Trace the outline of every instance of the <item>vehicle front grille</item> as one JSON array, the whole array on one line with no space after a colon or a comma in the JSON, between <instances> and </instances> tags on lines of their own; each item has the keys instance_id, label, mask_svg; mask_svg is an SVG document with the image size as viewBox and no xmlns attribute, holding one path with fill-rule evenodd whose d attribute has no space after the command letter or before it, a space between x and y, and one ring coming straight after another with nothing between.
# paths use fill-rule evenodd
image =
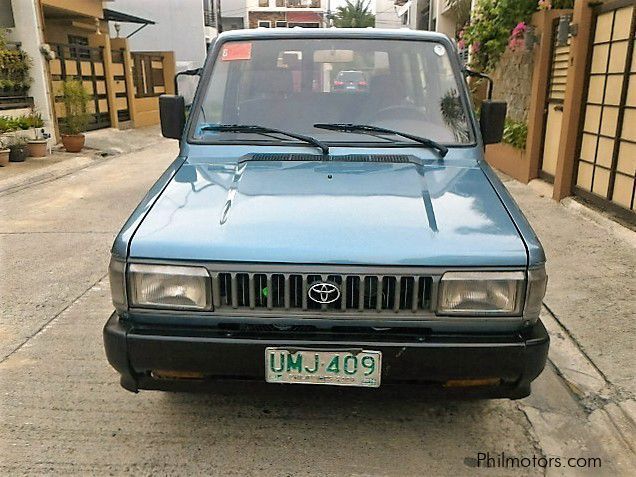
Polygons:
<instances>
[{"instance_id":1,"label":"vehicle front grille","mask_svg":"<svg viewBox=\"0 0 636 477\"><path fill-rule=\"evenodd\" d=\"M408 313L429 312L431 305L433 278L429 276L398 274L386 274L378 275L364 274L322 273L318 274L306 273L212 272L213 301L215 310L270 311L285 311L303 313L331 314L356 312L377 313ZM310 296L311 287L325 282L330 285L331 294L326 297L331 303L321 303Z\"/></svg>"}]
</instances>

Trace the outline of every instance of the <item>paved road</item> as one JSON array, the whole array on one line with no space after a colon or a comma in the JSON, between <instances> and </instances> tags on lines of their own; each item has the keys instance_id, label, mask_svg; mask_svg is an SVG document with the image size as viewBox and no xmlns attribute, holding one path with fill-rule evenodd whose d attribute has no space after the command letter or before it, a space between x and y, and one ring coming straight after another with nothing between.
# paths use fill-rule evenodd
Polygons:
<instances>
[{"instance_id":1,"label":"paved road","mask_svg":"<svg viewBox=\"0 0 636 477\"><path fill-rule=\"evenodd\" d=\"M521 457L603 457L602 474L625 469L625 464L591 430L587 414L550 365L538 381L532 398L516 402L502 400L483 402L428 400L407 390L360 390L307 387L283 387L254 384L224 385L207 394L128 393L119 387L116 373L106 364L100 331L111 310L105 273L111 239L153 181L175 157L176 145L162 141L142 151L120 156L53 181L0 197L0 474L112 474L331 475L475 475L478 452ZM522 469L495 469L495 475L544 475L544 468L530 466ZM552 469L548 474L580 475L581 469Z\"/></svg>"}]
</instances>

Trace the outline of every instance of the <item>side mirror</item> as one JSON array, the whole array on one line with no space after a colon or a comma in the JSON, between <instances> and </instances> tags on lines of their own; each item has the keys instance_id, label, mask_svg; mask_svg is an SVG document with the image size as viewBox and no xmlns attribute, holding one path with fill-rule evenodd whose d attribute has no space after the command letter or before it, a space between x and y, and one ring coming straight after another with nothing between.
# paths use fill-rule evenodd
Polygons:
<instances>
[{"instance_id":1,"label":"side mirror","mask_svg":"<svg viewBox=\"0 0 636 477\"><path fill-rule=\"evenodd\" d=\"M484 145L491 144L495 144L501 142L503 134L505 120L507 112L507 102L486 100L482 102L480 118L480 127L482 138Z\"/></svg>"},{"instance_id":2,"label":"side mirror","mask_svg":"<svg viewBox=\"0 0 636 477\"><path fill-rule=\"evenodd\" d=\"M171 95L161 95L159 98L159 106L162 135L167 138L177 139L181 139L185 123L185 102L183 96Z\"/></svg>"}]
</instances>

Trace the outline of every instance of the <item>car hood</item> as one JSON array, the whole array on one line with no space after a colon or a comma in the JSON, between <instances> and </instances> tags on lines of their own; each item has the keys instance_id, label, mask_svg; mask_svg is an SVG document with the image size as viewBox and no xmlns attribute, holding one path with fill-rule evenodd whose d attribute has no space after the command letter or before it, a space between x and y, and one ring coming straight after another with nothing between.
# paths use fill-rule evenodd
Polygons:
<instances>
[{"instance_id":1,"label":"car hood","mask_svg":"<svg viewBox=\"0 0 636 477\"><path fill-rule=\"evenodd\" d=\"M154 258L176 260L232 261L316 264L324 263L341 264L451 266L525 266L528 261L525 246L514 224L479 164L457 165L435 161L429 164L391 163L250 161L242 163L212 164L183 164L137 228L129 248L130 258Z\"/></svg>"}]
</instances>

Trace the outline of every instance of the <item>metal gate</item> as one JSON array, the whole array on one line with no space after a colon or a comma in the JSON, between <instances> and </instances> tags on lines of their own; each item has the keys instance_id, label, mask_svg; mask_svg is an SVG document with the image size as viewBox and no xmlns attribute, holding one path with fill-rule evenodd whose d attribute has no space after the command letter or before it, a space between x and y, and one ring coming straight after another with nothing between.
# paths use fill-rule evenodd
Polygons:
<instances>
[{"instance_id":1,"label":"metal gate","mask_svg":"<svg viewBox=\"0 0 636 477\"><path fill-rule=\"evenodd\" d=\"M130 106L128 100L128 93L125 72L125 61L126 49L111 50L112 74L114 83L115 95L115 106L119 122L123 122L130 121Z\"/></svg>"},{"instance_id":2,"label":"metal gate","mask_svg":"<svg viewBox=\"0 0 636 477\"><path fill-rule=\"evenodd\" d=\"M570 44L569 38L566 45L558 45L556 32L558 25L558 18L553 24L551 63L547 97L544 112L544 132L542 157L539 175L545 180L553 182L556 170L558 154L560 142L563 113L563 105L565 98L568 64L569 64Z\"/></svg>"},{"instance_id":3,"label":"metal gate","mask_svg":"<svg viewBox=\"0 0 636 477\"><path fill-rule=\"evenodd\" d=\"M54 93L55 111L59 127L63 132L65 111L62 95L62 87L65 80L77 79L82 81L84 87L92 98L88 105L88 111L91 115L88 130L110 127L110 120L106 78L103 56L103 49L76 44L50 44L56 54L56 58L49 61L52 87Z\"/></svg>"},{"instance_id":4,"label":"metal gate","mask_svg":"<svg viewBox=\"0 0 636 477\"><path fill-rule=\"evenodd\" d=\"M574 180L574 193L632 220L636 219L634 212L636 187L636 60L634 53L634 45L636 17L633 0L620 0L596 6L594 12L586 85Z\"/></svg>"}]
</instances>

